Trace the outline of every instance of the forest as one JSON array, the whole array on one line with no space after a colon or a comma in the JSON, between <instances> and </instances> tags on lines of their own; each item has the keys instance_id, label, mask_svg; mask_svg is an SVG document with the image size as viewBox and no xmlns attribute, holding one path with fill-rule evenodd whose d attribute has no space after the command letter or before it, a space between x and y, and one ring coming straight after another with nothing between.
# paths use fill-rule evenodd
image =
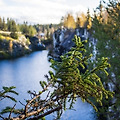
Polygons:
<instances>
[{"instance_id":1,"label":"forest","mask_svg":"<svg viewBox=\"0 0 120 120\"><path fill-rule=\"evenodd\" d=\"M44 120L46 116L56 111L56 119L60 119L62 114L66 109L66 103L69 102L69 109L73 109L73 105L77 98L81 98L84 103L85 101L92 105L96 112L98 120L120 120L120 97L119 93L120 89L120 62L119 64L120 56L120 0L110 0L107 4L103 0L99 5L94 11L94 15L92 17L88 8L87 14L82 13L77 15L76 19L74 19L73 15L70 13L63 17L58 25L28 25L25 21L22 25L17 24L14 20L8 18L6 23L4 18L0 18L0 31L10 31L11 33L10 37L17 39L17 32L21 32L26 35L32 36L36 34L40 31L40 27L42 28L42 32L45 33L45 28L48 32L52 28L54 28L50 35L47 31L46 34L47 38L52 39L52 35L54 31L62 26L68 29L72 29L81 28L87 29L89 35L88 40L81 41L81 38L75 35L73 40L75 44L75 46L71 48L69 52L61 56L61 61L51 60L51 68L53 68L55 72L49 71L49 75L45 75L47 81L40 81L40 83L42 90L38 92L29 91L28 94L30 94L31 98L30 100L26 100L22 109L15 109L16 103L12 107L8 107L4 109L4 110L0 112L0 118L4 120L18 120L22 119L33 120L37 120L39 119ZM18 94L15 90L14 86L9 87L4 87L0 92L0 101L8 98L16 102L16 99L9 95L9 93ZM46 98L44 99L40 96L45 92L47 92ZM81 72L80 66L84 70L86 65L88 69L84 72ZM7 119L2 115L5 113L9 113ZM54 92L49 92L49 87L54 88ZM14 118L12 115L12 112L16 114Z\"/></svg>"}]
</instances>

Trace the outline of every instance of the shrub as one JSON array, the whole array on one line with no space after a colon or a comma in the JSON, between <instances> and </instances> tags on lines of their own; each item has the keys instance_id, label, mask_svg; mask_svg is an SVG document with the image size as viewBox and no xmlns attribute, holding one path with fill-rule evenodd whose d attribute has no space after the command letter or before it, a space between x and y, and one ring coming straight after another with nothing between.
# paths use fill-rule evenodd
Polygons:
<instances>
[{"instance_id":1,"label":"shrub","mask_svg":"<svg viewBox=\"0 0 120 120\"><path fill-rule=\"evenodd\" d=\"M14 39L18 39L18 37L17 33L13 32L11 32L10 37Z\"/></svg>"}]
</instances>

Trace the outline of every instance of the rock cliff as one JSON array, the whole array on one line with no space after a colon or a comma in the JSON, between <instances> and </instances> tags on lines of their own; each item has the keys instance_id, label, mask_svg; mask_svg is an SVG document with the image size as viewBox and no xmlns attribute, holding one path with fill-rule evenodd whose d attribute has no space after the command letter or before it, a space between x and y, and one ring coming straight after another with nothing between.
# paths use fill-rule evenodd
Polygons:
<instances>
[{"instance_id":1,"label":"rock cliff","mask_svg":"<svg viewBox=\"0 0 120 120\"><path fill-rule=\"evenodd\" d=\"M0 39L0 59L6 59L19 57L31 52L31 51L28 46L24 43L20 41L14 40L12 40Z\"/></svg>"},{"instance_id":2,"label":"rock cliff","mask_svg":"<svg viewBox=\"0 0 120 120\"><path fill-rule=\"evenodd\" d=\"M57 59L58 58L59 60L59 57L70 50L72 46L73 47L75 45L73 41L71 40L75 37L73 36L76 35L80 37L82 39L80 40L85 40L87 39L89 34L86 29L82 28L77 28L74 30L72 29L60 28L54 32L53 37L53 57Z\"/></svg>"}]
</instances>

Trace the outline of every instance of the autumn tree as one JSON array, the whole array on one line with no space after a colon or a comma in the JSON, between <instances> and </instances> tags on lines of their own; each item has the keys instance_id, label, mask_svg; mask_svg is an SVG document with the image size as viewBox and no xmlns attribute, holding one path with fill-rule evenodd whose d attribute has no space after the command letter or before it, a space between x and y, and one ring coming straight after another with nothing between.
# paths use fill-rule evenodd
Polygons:
<instances>
[{"instance_id":1,"label":"autumn tree","mask_svg":"<svg viewBox=\"0 0 120 120\"><path fill-rule=\"evenodd\" d=\"M69 13L64 19L64 26L68 28L72 28L75 29L76 28L76 24L73 16Z\"/></svg>"},{"instance_id":2,"label":"autumn tree","mask_svg":"<svg viewBox=\"0 0 120 120\"><path fill-rule=\"evenodd\" d=\"M13 42L11 41L9 41L9 50L12 55L13 47Z\"/></svg>"},{"instance_id":3,"label":"autumn tree","mask_svg":"<svg viewBox=\"0 0 120 120\"><path fill-rule=\"evenodd\" d=\"M83 12L79 14L78 13L76 20L77 18L76 23L77 27L85 27L86 20L86 16Z\"/></svg>"}]
</instances>

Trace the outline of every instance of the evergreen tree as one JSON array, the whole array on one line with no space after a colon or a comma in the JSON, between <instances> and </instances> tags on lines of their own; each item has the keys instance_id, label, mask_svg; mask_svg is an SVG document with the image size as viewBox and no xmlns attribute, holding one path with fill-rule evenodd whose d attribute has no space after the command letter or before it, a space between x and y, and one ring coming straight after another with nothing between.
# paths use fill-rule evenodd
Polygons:
<instances>
[{"instance_id":1,"label":"evergreen tree","mask_svg":"<svg viewBox=\"0 0 120 120\"><path fill-rule=\"evenodd\" d=\"M60 22L60 24L58 25L63 26L64 24L64 17L62 15Z\"/></svg>"},{"instance_id":2,"label":"evergreen tree","mask_svg":"<svg viewBox=\"0 0 120 120\"><path fill-rule=\"evenodd\" d=\"M28 32L29 36L33 36L37 33L36 29L32 26L30 24L29 29L29 34Z\"/></svg>"},{"instance_id":3,"label":"evergreen tree","mask_svg":"<svg viewBox=\"0 0 120 120\"><path fill-rule=\"evenodd\" d=\"M29 33L29 29L27 23L28 22L23 22L25 23L20 26L20 30L21 30L23 34L28 35Z\"/></svg>"},{"instance_id":4,"label":"evergreen tree","mask_svg":"<svg viewBox=\"0 0 120 120\"><path fill-rule=\"evenodd\" d=\"M2 30L2 18L0 16L0 30Z\"/></svg>"},{"instance_id":5,"label":"evergreen tree","mask_svg":"<svg viewBox=\"0 0 120 120\"><path fill-rule=\"evenodd\" d=\"M89 9L88 8L87 14L85 28L86 26L87 30L90 30L92 26L92 18L91 18Z\"/></svg>"},{"instance_id":6,"label":"evergreen tree","mask_svg":"<svg viewBox=\"0 0 120 120\"><path fill-rule=\"evenodd\" d=\"M8 17L7 20L7 27L8 31L11 31L12 26L11 21Z\"/></svg>"},{"instance_id":7,"label":"evergreen tree","mask_svg":"<svg viewBox=\"0 0 120 120\"><path fill-rule=\"evenodd\" d=\"M37 31L36 30L32 25L27 25L27 22L23 22L25 23L20 26L20 30L21 30L23 34L30 36L31 36L35 35Z\"/></svg>"},{"instance_id":8,"label":"evergreen tree","mask_svg":"<svg viewBox=\"0 0 120 120\"><path fill-rule=\"evenodd\" d=\"M119 109L115 109L120 107L120 99L119 95L120 87L120 77L119 72L120 74L120 67L119 69L120 63L119 64L120 56L120 18L120 1L116 0L109 0L107 7L105 7L106 12L104 12L105 13L107 12L108 17L107 21L104 19L103 11L103 7L101 3L100 2L99 13L100 14L95 14L93 21L93 25L92 27L94 35L92 35L96 38L97 38L96 50L98 54L95 56L98 57L105 56L109 58L110 59L111 69L107 72L109 72L109 76L108 78L104 77L106 76L102 77L102 81L105 83L104 85L106 89L112 89L115 93L114 99L112 100L106 101L104 100L103 104L104 104L102 108L99 109L100 115L99 117L103 117L99 119L108 119L108 117L113 120L120 119L120 116ZM98 11L96 12L98 13ZM112 102L113 101L115 102Z\"/></svg>"},{"instance_id":9,"label":"evergreen tree","mask_svg":"<svg viewBox=\"0 0 120 120\"><path fill-rule=\"evenodd\" d=\"M12 26L11 31L13 32L17 32L17 26L15 21L13 19L12 21Z\"/></svg>"},{"instance_id":10,"label":"evergreen tree","mask_svg":"<svg viewBox=\"0 0 120 120\"><path fill-rule=\"evenodd\" d=\"M7 27L7 30L11 32L17 32L18 30L18 26L14 20L9 18L7 18L7 25L6 23Z\"/></svg>"},{"instance_id":11,"label":"evergreen tree","mask_svg":"<svg viewBox=\"0 0 120 120\"><path fill-rule=\"evenodd\" d=\"M5 19L3 17L2 24L2 29L4 32L7 28L6 27Z\"/></svg>"}]
</instances>

